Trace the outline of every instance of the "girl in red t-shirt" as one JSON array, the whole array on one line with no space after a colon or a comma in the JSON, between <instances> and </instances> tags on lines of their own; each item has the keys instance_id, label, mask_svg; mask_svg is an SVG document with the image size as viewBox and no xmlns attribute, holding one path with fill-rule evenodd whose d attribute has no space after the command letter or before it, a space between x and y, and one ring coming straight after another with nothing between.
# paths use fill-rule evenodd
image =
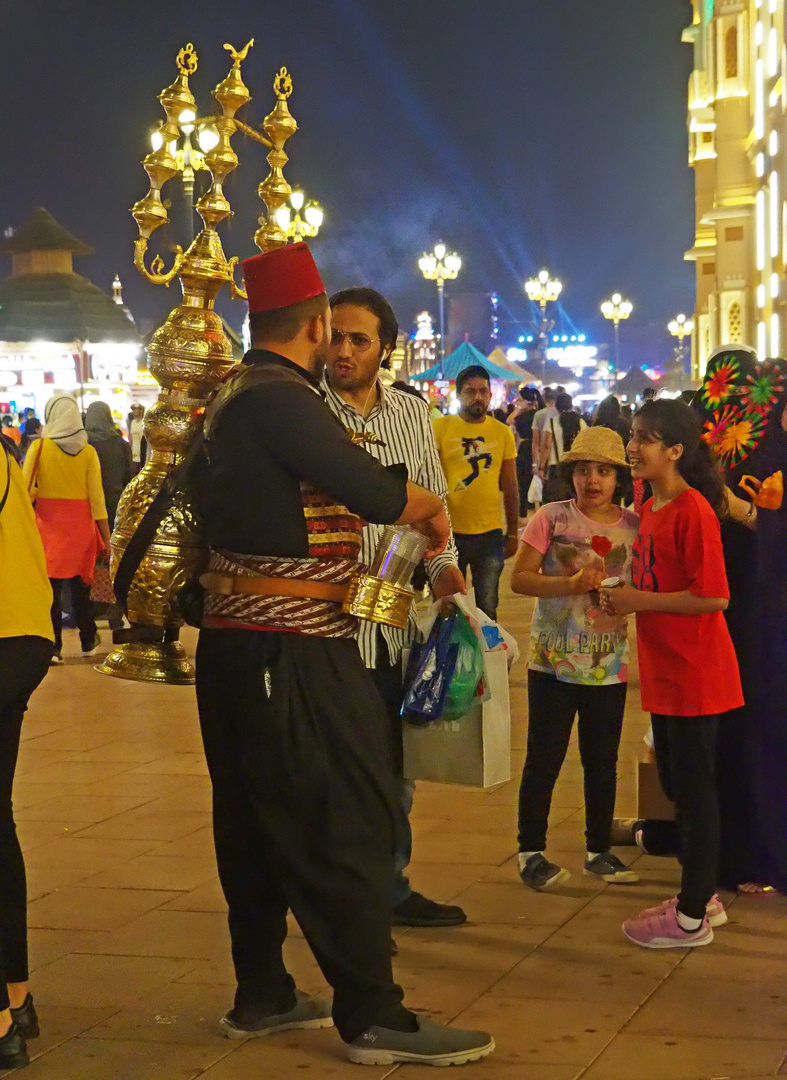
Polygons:
<instances>
[{"instance_id":1,"label":"girl in red t-shirt","mask_svg":"<svg viewBox=\"0 0 787 1080\"><path fill-rule=\"evenodd\" d=\"M606 610L619 614L636 613L642 704L652 715L655 749L661 785L676 805L683 868L680 895L623 923L624 933L634 942L650 949L706 945L714 939L705 910L715 891L719 838L719 820L715 774L715 746L718 715L743 704L737 660L722 613L729 599L718 518L726 513L724 483L710 451L702 439L696 412L679 400L648 401L635 415L628 450L633 478L650 481L654 496L644 504L633 552L633 585L601 591Z\"/></svg>"}]
</instances>

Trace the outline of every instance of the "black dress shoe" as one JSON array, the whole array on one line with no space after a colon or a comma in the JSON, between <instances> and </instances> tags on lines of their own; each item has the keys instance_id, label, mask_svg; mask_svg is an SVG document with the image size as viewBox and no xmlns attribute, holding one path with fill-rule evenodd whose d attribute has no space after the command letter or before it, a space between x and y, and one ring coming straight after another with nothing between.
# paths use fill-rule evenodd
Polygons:
<instances>
[{"instance_id":1,"label":"black dress shoe","mask_svg":"<svg viewBox=\"0 0 787 1080\"><path fill-rule=\"evenodd\" d=\"M12 1019L16 1024L25 1040L29 1040L39 1036L40 1032L38 1019L34 1005L32 995L28 993L22 1006L10 1009Z\"/></svg>"},{"instance_id":2,"label":"black dress shoe","mask_svg":"<svg viewBox=\"0 0 787 1080\"><path fill-rule=\"evenodd\" d=\"M459 906L443 904L430 900L418 892L412 891L407 898L393 909L392 921L393 925L420 927L446 927L459 925L465 922L467 917L463 909Z\"/></svg>"},{"instance_id":3,"label":"black dress shoe","mask_svg":"<svg viewBox=\"0 0 787 1080\"><path fill-rule=\"evenodd\" d=\"M21 1068L29 1063L29 1059L24 1038L15 1022L12 1022L8 1031L0 1040L0 1071Z\"/></svg>"}]
</instances>

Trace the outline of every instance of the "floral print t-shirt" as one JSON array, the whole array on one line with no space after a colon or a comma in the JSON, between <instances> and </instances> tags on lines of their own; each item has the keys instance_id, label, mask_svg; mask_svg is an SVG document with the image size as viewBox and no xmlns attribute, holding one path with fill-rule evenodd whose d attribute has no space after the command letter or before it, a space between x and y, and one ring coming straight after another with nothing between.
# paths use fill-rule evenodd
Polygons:
<instances>
[{"instance_id":1,"label":"floral print t-shirt","mask_svg":"<svg viewBox=\"0 0 787 1080\"><path fill-rule=\"evenodd\" d=\"M554 674L560 681L584 685L608 685L627 681L629 658L626 617L607 615L601 610L597 591L584 594L537 599L531 629L529 669ZM570 577L587 566L597 566L605 577L620 576L626 584L631 582L631 554L638 527L638 515L623 509L617 521L606 525L593 521L579 511L576 500L545 504L534 516L523 531L521 539L544 556L542 571L545 575Z\"/></svg>"}]
</instances>

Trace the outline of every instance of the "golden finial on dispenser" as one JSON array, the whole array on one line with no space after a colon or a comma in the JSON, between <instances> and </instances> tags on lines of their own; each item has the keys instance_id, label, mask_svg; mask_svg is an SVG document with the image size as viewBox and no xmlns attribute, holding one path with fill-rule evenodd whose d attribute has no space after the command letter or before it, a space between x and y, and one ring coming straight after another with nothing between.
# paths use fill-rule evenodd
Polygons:
<instances>
[{"instance_id":1,"label":"golden finial on dispenser","mask_svg":"<svg viewBox=\"0 0 787 1080\"><path fill-rule=\"evenodd\" d=\"M283 168L289 159L283 148L284 144L297 129L297 123L290 113L287 101L292 92L292 79L286 67L282 67L275 78L273 86L277 99L274 109L265 119L262 126L273 148L267 156L271 169L269 176L258 186L258 194L267 207L267 217L260 216L260 227L255 234L254 241L260 251L265 252L285 245L288 241L285 232L277 221L277 212L290 196L291 188L283 175Z\"/></svg>"},{"instance_id":2,"label":"golden finial on dispenser","mask_svg":"<svg viewBox=\"0 0 787 1080\"><path fill-rule=\"evenodd\" d=\"M152 263L152 273L145 268L144 259L150 237L155 230L170 220L160 195L162 188L179 170L179 163L170 149L180 135L179 120L183 112L194 109L195 99L189 87L188 78L197 70L198 58L193 46L190 42L178 54L176 61L179 72L175 82L161 92L158 97L167 117L159 129L160 145L145 157L143 164L150 181L150 190L144 198L137 201L131 211L139 228L140 236L135 242L134 264L141 274L153 283L168 285L182 265L182 247L176 246L173 268L166 274L161 273L163 263L159 255Z\"/></svg>"}]
</instances>

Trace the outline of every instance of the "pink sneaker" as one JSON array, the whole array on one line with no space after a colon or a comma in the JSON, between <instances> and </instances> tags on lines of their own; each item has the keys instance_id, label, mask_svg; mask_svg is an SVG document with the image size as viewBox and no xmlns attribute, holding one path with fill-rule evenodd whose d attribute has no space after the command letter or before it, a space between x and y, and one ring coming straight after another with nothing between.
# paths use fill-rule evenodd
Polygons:
<instances>
[{"instance_id":1,"label":"pink sneaker","mask_svg":"<svg viewBox=\"0 0 787 1080\"><path fill-rule=\"evenodd\" d=\"M653 915L642 915L624 922L622 928L625 935L633 942L643 947L657 949L694 947L710 944L713 940L713 932L706 917L695 932L685 932L678 923L676 906L668 907Z\"/></svg>"},{"instance_id":2,"label":"pink sneaker","mask_svg":"<svg viewBox=\"0 0 787 1080\"><path fill-rule=\"evenodd\" d=\"M727 923L728 917L723 904L718 894L714 894L706 906L707 921L711 927L719 927ZM640 911L640 918L657 915L669 908L677 908L677 897L673 897L656 906Z\"/></svg>"},{"instance_id":3,"label":"pink sneaker","mask_svg":"<svg viewBox=\"0 0 787 1080\"><path fill-rule=\"evenodd\" d=\"M710 927L723 927L728 918L718 893L715 892L705 906L705 912ZM670 900L666 900L654 907L648 907L639 913L639 918L642 919L652 915L660 915L669 907L678 907L678 896L673 896Z\"/></svg>"}]
</instances>

